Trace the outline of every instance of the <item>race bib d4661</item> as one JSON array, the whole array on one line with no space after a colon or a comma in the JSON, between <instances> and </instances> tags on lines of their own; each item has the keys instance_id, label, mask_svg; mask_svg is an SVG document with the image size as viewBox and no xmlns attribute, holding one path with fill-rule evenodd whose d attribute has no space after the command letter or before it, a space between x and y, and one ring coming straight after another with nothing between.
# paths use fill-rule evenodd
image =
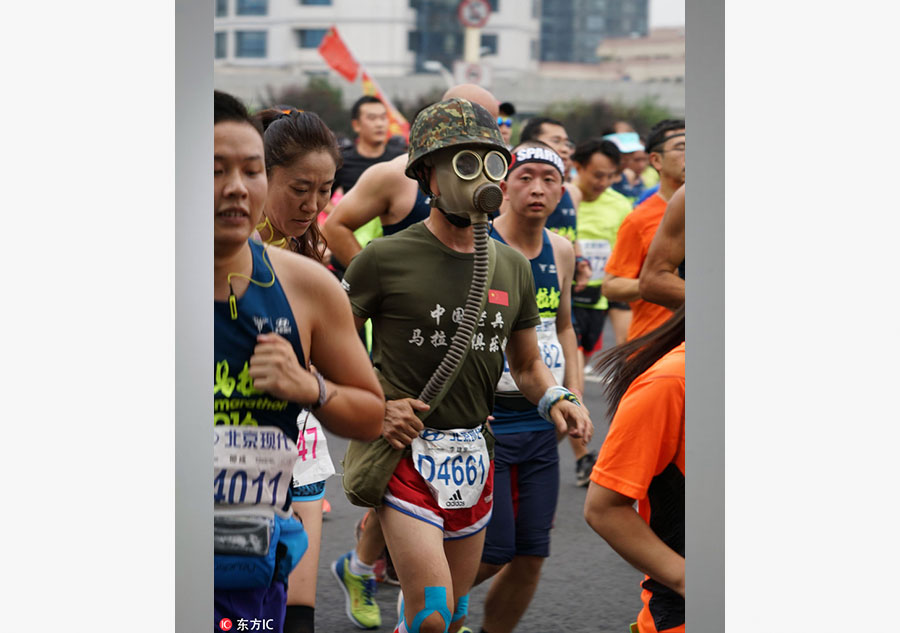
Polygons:
<instances>
[{"instance_id":1,"label":"race bib d4661","mask_svg":"<svg viewBox=\"0 0 900 633\"><path fill-rule=\"evenodd\" d=\"M411 445L413 461L416 469L426 482L439 506L445 509L470 508L476 504L484 487L490 466L488 450L481 429L458 429L442 431L426 428L413 441Z\"/></svg>"}]
</instances>

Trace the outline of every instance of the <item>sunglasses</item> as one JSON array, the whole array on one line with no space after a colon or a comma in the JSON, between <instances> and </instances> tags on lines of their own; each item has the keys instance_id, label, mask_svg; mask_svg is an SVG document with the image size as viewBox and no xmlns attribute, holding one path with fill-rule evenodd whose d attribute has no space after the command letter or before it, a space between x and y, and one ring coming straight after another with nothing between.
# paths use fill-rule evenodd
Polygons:
<instances>
[{"instance_id":1,"label":"sunglasses","mask_svg":"<svg viewBox=\"0 0 900 633\"><path fill-rule=\"evenodd\" d=\"M497 120L497 125L500 126L504 126L511 127L512 125L512 119L508 117L498 117Z\"/></svg>"}]
</instances>

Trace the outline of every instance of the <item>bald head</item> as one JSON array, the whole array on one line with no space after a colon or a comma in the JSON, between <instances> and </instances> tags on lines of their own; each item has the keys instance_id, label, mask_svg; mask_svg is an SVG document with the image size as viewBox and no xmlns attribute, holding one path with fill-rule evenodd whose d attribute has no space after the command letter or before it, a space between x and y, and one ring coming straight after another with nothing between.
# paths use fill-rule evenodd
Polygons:
<instances>
[{"instance_id":1,"label":"bald head","mask_svg":"<svg viewBox=\"0 0 900 633\"><path fill-rule=\"evenodd\" d=\"M478 104L484 107L495 118L499 116L499 104L495 97L488 91L482 87L474 84L459 84L448 89L442 97L442 100L453 98L462 98Z\"/></svg>"}]
</instances>

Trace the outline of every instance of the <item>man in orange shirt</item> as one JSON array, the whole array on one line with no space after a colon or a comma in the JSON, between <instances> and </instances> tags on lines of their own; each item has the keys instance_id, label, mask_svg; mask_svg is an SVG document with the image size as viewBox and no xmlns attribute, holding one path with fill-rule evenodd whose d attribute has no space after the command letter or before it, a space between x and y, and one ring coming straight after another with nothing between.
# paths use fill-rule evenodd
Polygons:
<instances>
[{"instance_id":1,"label":"man in orange shirt","mask_svg":"<svg viewBox=\"0 0 900 633\"><path fill-rule=\"evenodd\" d=\"M601 286L603 295L610 301L629 302L632 310L632 319L626 340L632 340L654 329L669 318L671 311L665 307L642 300L639 291L639 276L651 242L663 216L669 199L685 181L685 120L667 119L656 124L649 134L646 148L649 153L650 162L660 175L659 191L636 207L624 220L619 229L615 246L605 268L606 275Z\"/></svg>"}]
</instances>

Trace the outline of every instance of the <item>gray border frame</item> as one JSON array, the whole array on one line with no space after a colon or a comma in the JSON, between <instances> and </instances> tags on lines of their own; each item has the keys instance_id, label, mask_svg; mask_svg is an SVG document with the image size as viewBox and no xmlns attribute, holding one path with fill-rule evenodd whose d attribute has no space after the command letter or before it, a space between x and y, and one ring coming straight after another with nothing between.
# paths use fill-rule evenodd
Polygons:
<instances>
[{"instance_id":1,"label":"gray border frame","mask_svg":"<svg viewBox=\"0 0 900 633\"><path fill-rule=\"evenodd\" d=\"M686 437L687 441L686 514L686 625L692 633L720 633L725 630L725 478L724 333L725 329L724 216L725 169L724 162L725 116L724 82L725 78L725 6L721 0L686 0L686 121L691 133L692 148L688 156L688 169L694 181L686 209L686 251L690 283L686 284Z\"/></svg>"},{"instance_id":2,"label":"gray border frame","mask_svg":"<svg viewBox=\"0 0 900 633\"><path fill-rule=\"evenodd\" d=\"M175 11L175 231L175 492L175 631L190 633L209 630L213 617L212 503L209 494L212 459L209 418L213 403L209 380L213 351L212 307L213 301L213 252L208 211L212 189L211 172L213 137L213 3L176 0Z\"/></svg>"}]
</instances>

